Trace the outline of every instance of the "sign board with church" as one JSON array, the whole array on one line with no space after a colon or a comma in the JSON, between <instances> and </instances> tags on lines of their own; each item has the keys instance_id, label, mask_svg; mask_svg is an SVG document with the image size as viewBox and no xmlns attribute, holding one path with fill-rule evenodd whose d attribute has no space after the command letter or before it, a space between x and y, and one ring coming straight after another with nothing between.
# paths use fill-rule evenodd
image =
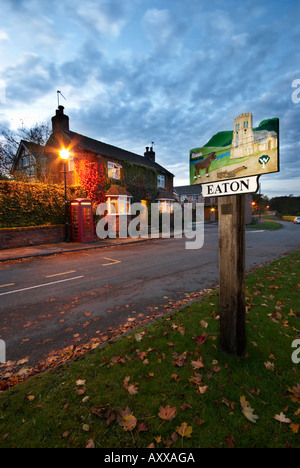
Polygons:
<instances>
[{"instance_id":1,"label":"sign board with church","mask_svg":"<svg viewBox=\"0 0 300 468\"><path fill-rule=\"evenodd\" d=\"M203 196L214 196L244 193L252 193L258 191L258 176L279 171L279 118L264 119L257 128L253 128L253 118L252 113L245 113L234 119L234 131L223 131L213 135L207 144L201 147L190 150L190 185L202 184Z\"/></svg>"}]
</instances>

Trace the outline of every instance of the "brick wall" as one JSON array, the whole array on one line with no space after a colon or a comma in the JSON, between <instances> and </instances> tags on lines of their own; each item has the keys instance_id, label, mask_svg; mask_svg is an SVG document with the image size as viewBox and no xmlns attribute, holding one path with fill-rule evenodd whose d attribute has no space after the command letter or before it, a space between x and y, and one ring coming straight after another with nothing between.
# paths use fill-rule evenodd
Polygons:
<instances>
[{"instance_id":1,"label":"brick wall","mask_svg":"<svg viewBox=\"0 0 300 468\"><path fill-rule=\"evenodd\" d=\"M14 228L0 229L0 250L29 246L37 245L63 242L65 238L65 228L62 224L62 226L48 226L30 227Z\"/></svg>"}]
</instances>

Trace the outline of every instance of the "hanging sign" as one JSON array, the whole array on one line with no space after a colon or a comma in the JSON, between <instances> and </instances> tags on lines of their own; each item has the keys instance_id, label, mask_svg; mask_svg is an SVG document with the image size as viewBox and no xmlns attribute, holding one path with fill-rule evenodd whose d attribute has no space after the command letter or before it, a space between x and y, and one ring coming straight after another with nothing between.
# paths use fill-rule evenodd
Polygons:
<instances>
[{"instance_id":1,"label":"hanging sign","mask_svg":"<svg viewBox=\"0 0 300 468\"><path fill-rule=\"evenodd\" d=\"M259 176L250 176L250 177L235 179L209 183L202 185L202 197L214 197L226 195L235 195L240 194L253 193L257 192L259 188L259 184L258 182Z\"/></svg>"},{"instance_id":2,"label":"hanging sign","mask_svg":"<svg viewBox=\"0 0 300 468\"><path fill-rule=\"evenodd\" d=\"M203 196L215 196L254 192L258 190L256 176L279 171L279 118L266 119L260 123L258 127L253 128L253 117L251 112L238 116L234 121L234 130L219 132L212 137L207 144L201 147L190 150L190 185L202 184Z\"/></svg>"}]
</instances>

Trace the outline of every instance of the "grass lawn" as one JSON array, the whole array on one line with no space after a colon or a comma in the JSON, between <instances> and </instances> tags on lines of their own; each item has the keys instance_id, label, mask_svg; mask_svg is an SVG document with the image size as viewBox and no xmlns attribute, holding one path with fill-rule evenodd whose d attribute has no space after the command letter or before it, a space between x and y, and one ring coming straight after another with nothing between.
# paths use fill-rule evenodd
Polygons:
<instances>
[{"instance_id":1,"label":"grass lawn","mask_svg":"<svg viewBox=\"0 0 300 468\"><path fill-rule=\"evenodd\" d=\"M280 229L284 226L280 223L275 221L263 220L265 221L255 223L252 225L247 225L247 228L258 230L275 230Z\"/></svg>"},{"instance_id":2,"label":"grass lawn","mask_svg":"<svg viewBox=\"0 0 300 468\"><path fill-rule=\"evenodd\" d=\"M218 290L210 291L203 299L120 338L41 375L32 378L0 394L0 447L46 447L53 448L57 447L136 448L152 447L159 448L178 448L233 447L237 448L272 447L300 447L299 435L300 405L300 366L291 355L300 356L292 346L293 341L299 337L300 294L300 250L266 266L252 271L247 277L247 355L243 359L223 354L219 349Z\"/></svg>"}]
</instances>

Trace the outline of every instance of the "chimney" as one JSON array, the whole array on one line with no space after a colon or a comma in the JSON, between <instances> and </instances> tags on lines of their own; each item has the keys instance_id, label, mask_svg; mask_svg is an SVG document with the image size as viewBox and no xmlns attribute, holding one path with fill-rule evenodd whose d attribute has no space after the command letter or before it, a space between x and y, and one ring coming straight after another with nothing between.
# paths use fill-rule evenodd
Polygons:
<instances>
[{"instance_id":1,"label":"chimney","mask_svg":"<svg viewBox=\"0 0 300 468\"><path fill-rule=\"evenodd\" d=\"M59 105L57 111L56 109L56 114L52 119L52 132L55 133L65 131L69 131L69 118L68 116L64 114L64 107L61 105Z\"/></svg>"},{"instance_id":2,"label":"chimney","mask_svg":"<svg viewBox=\"0 0 300 468\"><path fill-rule=\"evenodd\" d=\"M155 162L155 152L153 151L153 147L150 147L150 151L148 146L147 148L146 146L146 152L144 153L144 157L153 162Z\"/></svg>"}]
</instances>

